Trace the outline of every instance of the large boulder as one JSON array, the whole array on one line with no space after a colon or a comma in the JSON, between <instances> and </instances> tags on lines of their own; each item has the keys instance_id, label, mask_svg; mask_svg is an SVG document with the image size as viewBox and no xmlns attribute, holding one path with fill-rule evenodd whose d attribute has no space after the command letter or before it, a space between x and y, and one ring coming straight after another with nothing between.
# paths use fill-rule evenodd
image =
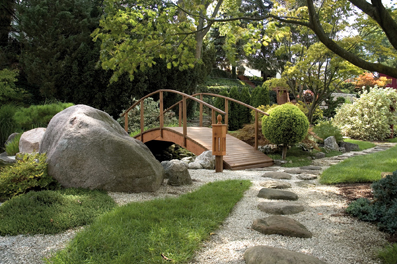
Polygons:
<instances>
[{"instance_id":1,"label":"large boulder","mask_svg":"<svg viewBox=\"0 0 397 264\"><path fill-rule=\"evenodd\" d=\"M74 105L60 112L52 118L48 126L40 147L40 153L47 153L48 173L57 180L65 187L80 187L92 189L100 189L117 192L142 192L158 190L164 178L164 171L161 165L143 143L130 137L115 120L110 117L107 113L85 105Z\"/></svg>"},{"instance_id":2,"label":"large boulder","mask_svg":"<svg viewBox=\"0 0 397 264\"><path fill-rule=\"evenodd\" d=\"M21 135L19 143L19 152L22 153L35 153L39 152L40 146L46 130L46 128L36 128L25 132Z\"/></svg>"},{"instance_id":3,"label":"large boulder","mask_svg":"<svg viewBox=\"0 0 397 264\"><path fill-rule=\"evenodd\" d=\"M339 146L334 136L329 136L331 137L327 137L324 141L324 148L328 150L337 151L339 151Z\"/></svg>"},{"instance_id":4,"label":"large boulder","mask_svg":"<svg viewBox=\"0 0 397 264\"><path fill-rule=\"evenodd\" d=\"M172 160L170 161L166 161L161 163L164 169L165 174L165 178L169 179L168 180L168 185L176 186L187 185L192 184L192 180L189 173L187 166L184 162L177 160Z\"/></svg>"}]
</instances>

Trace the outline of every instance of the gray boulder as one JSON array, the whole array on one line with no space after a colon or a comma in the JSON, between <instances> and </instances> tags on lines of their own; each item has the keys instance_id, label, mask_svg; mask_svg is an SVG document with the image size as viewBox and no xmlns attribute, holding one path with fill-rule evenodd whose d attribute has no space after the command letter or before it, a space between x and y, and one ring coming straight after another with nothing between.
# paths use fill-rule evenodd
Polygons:
<instances>
[{"instance_id":1,"label":"gray boulder","mask_svg":"<svg viewBox=\"0 0 397 264\"><path fill-rule=\"evenodd\" d=\"M341 142L340 141L339 146L345 148L345 151L348 152L353 151L357 151L359 150L359 146L357 144L346 142Z\"/></svg>"},{"instance_id":2,"label":"gray boulder","mask_svg":"<svg viewBox=\"0 0 397 264\"><path fill-rule=\"evenodd\" d=\"M324 148L328 149L329 150L335 151L339 151L339 146L334 136L331 136L327 138L324 141Z\"/></svg>"},{"instance_id":3,"label":"gray boulder","mask_svg":"<svg viewBox=\"0 0 397 264\"><path fill-rule=\"evenodd\" d=\"M22 153L35 153L39 152L40 146L41 143L43 138L46 131L46 128L36 128L31 130L24 132L21 136L19 143L19 152Z\"/></svg>"},{"instance_id":4,"label":"gray boulder","mask_svg":"<svg viewBox=\"0 0 397 264\"><path fill-rule=\"evenodd\" d=\"M326 264L326 263L312 256L284 249L279 248L275 248L267 246L255 246L246 250L244 254L244 259L246 264Z\"/></svg>"},{"instance_id":5,"label":"gray boulder","mask_svg":"<svg viewBox=\"0 0 397 264\"><path fill-rule=\"evenodd\" d=\"M319 152L315 154L315 159L321 159L326 157L324 156L326 156L324 152Z\"/></svg>"},{"instance_id":6,"label":"gray boulder","mask_svg":"<svg viewBox=\"0 0 397 264\"><path fill-rule=\"evenodd\" d=\"M261 198L263 198L275 200L298 200L298 196L295 193L288 191L279 190L266 188L262 188L259 192L257 196Z\"/></svg>"},{"instance_id":7,"label":"gray boulder","mask_svg":"<svg viewBox=\"0 0 397 264\"><path fill-rule=\"evenodd\" d=\"M303 225L297 221L293 219L287 217L281 216L271 216L266 218L253 220L252 229L253 229L264 234L277 234L285 236L293 237L308 238L312 238L312 233Z\"/></svg>"},{"instance_id":8,"label":"gray boulder","mask_svg":"<svg viewBox=\"0 0 397 264\"><path fill-rule=\"evenodd\" d=\"M189 163L189 168L192 169L214 169L215 165L215 156L212 155L212 151L204 151L203 153L196 157L195 161L191 163Z\"/></svg>"},{"instance_id":9,"label":"gray boulder","mask_svg":"<svg viewBox=\"0 0 397 264\"><path fill-rule=\"evenodd\" d=\"M291 188L291 183L286 182L282 181L264 181L266 182L261 182L260 184L262 187L276 189L284 189Z\"/></svg>"},{"instance_id":10,"label":"gray boulder","mask_svg":"<svg viewBox=\"0 0 397 264\"><path fill-rule=\"evenodd\" d=\"M64 110L54 116L49 123L40 147L40 153L47 153L48 173L65 187L80 187L92 189L100 189L117 192L142 192L158 190L163 181L164 171L161 165L143 143L130 137L117 122L104 112L85 105L75 105Z\"/></svg>"},{"instance_id":11,"label":"gray boulder","mask_svg":"<svg viewBox=\"0 0 397 264\"><path fill-rule=\"evenodd\" d=\"M168 178L168 185L177 186L192 184L192 180L190 176L189 172L184 162L177 160L172 160L167 163L167 166L164 166L162 161L162 163L165 174L165 178Z\"/></svg>"},{"instance_id":12,"label":"gray boulder","mask_svg":"<svg viewBox=\"0 0 397 264\"><path fill-rule=\"evenodd\" d=\"M259 204L258 205L258 209L267 213L271 214L280 215L284 215L295 214L304 211L304 207L302 205L294 203L286 202L263 202Z\"/></svg>"}]
</instances>

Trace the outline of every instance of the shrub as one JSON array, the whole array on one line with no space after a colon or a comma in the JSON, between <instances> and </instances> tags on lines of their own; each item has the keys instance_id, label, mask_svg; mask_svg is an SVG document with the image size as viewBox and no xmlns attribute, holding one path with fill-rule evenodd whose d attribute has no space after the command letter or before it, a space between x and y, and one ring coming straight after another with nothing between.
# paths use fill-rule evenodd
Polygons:
<instances>
[{"instance_id":1,"label":"shrub","mask_svg":"<svg viewBox=\"0 0 397 264\"><path fill-rule=\"evenodd\" d=\"M115 203L112 198L108 196L106 192L97 190L91 190L71 188L54 191L47 190L38 192L32 191L26 194L20 195L4 203L0 208L0 217L1 221L0 230L0 235L37 234L53 234L61 232L74 227L91 224L96 217L111 210L115 207Z\"/></svg>"},{"instance_id":2,"label":"shrub","mask_svg":"<svg viewBox=\"0 0 397 264\"><path fill-rule=\"evenodd\" d=\"M7 155L12 156L13 156L19 152L19 143L22 133L20 133L14 137L13 140L6 145L5 148Z\"/></svg>"},{"instance_id":3,"label":"shrub","mask_svg":"<svg viewBox=\"0 0 397 264\"><path fill-rule=\"evenodd\" d=\"M390 110L397 109L397 91L391 88L381 88L373 87L369 92L365 91L362 93L361 97L351 104L343 104L341 108L338 109L333 121L341 130L343 134L352 138L370 141L375 140L383 140L389 137L391 133L390 125L397 125L397 116Z\"/></svg>"},{"instance_id":4,"label":"shrub","mask_svg":"<svg viewBox=\"0 0 397 264\"><path fill-rule=\"evenodd\" d=\"M3 147L3 145L8 138L10 134L11 134L20 130L20 128L17 123L13 118L14 115L18 109L18 107L14 105L8 104L0 106L0 146Z\"/></svg>"},{"instance_id":5,"label":"shrub","mask_svg":"<svg viewBox=\"0 0 397 264\"><path fill-rule=\"evenodd\" d=\"M330 121L320 121L314 126L313 131L316 135L324 140L325 139L331 136L334 136L337 142L341 142L343 141L343 137L340 129Z\"/></svg>"},{"instance_id":6,"label":"shrub","mask_svg":"<svg viewBox=\"0 0 397 264\"><path fill-rule=\"evenodd\" d=\"M145 128L151 129L149 128L159 127L160 123L159 119L160 111L159 102L154 101L154 98L149 97L144 100L144 118ZM139 131L140 131L140 103L135 108L130 110L128 113L128 126L129 132L133 133ZM165 126L177 123L178 122L173 111L169 111L164 114L164 124ZM124 116L117 120L123 128L125 123ZM135 101L135 99L132 100Z\"/></svg>"},{"instance_id":7,"label":"shrub","mask_svg":"<svg viewBox=\"0 0 397 264\"><path fill-rule=\"evenodd\" d=\"M301 101L298 101L296 104L297 107L307 116L308 116L309 110L310 107L311 109L312 104L307 104ZM314 111L312 119L312 123L316 123L319 120L323 118L323 111L317 106Z\"/></svg>"},{"instance_id":8,"label":"shrub","mask_svg":"<svg viewBox=\"0 0 397 264\"><path fill-rule=\"evenodd\" d=\"M265 137L271 142L275 144L283 144L283 151L282 158L285 159L288 146L299 142L304 139L308 132L309 124L307 117L299 109L299 108L291 104L286 104L275 107L269 112L269 116L263 116L262 121L262 131Z\"/></svg>"},{"instance_id":9,"label":"shrub","mask_svg":"<svg viewBox=\"0 0 397 264\"><path fill-rule=\"evenodd\" d=\"M73 105L72 103L51 103L53 104L39 105L33 105L27 108L21 108L15 113L14 118L24 131L39 127L47 127L48 123L49 123L53 116L65 109Z\"/></svg>"},{"instance_id":10,"label":"shrub","mask_svg":"<svg viewBox=\"0 0 397 264\"><path fill-rule=\"evenodd\" d=\"M272 104L274 105L262 105L256 108L267 113L272 109L278 106L277 104ZM251 114L251 115L254 120L255 116L255 111L253 110L252 109ZM261 114L259 114L258 117L261 118L264 116Z\"/></svg>"},{"instance_id":11,"label":"shrub","mask_svg":"<svg viewBox=\"0 0 397 264\"><path fill-rule=\"evenodd\" d=\"M389 175L382 179L372 184L372 186L374 197L374 201L372 202L367 199L362 198L350 203L346 211L350 214L364 221L377 222L380 229L381 230L392 234L397 232L397 169L392 175Z\"/></svg>"},{"instance_id":12,"label":"shrub","mask_svg":"<svg viewBox=\"0 0 397 264\"><path fill-rule=\"evenodd\" d=\"M251 103L250 101L251 106L256 107L263 105L269 105L270 103L269 90L267 86L265 85L261 85L263 86L257 86L253 91L251 95Z\"/></svg>"},{"instance_id":13,"label":"shrub","mask_svg":"<svg viewBox=\"0 0 397 264\"><path fill-rule=\"evenodd\" d=\"M4 201L20 194L25 193L31 190L39 190L56 189L59 185L52 177L48 175L47 171L46 154L35 154L31 155L27 154L13 166L5 167L0 171L0 200Z\"/></svg>"}]
</instances>

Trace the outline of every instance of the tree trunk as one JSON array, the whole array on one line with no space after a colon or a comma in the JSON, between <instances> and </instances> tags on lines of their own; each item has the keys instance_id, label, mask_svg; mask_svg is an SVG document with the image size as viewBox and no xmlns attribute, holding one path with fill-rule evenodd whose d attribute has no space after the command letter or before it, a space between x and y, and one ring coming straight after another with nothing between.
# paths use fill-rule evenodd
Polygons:
<instances>
[{"instance_id":1,"label":"tree trunk","mask_svg":"<svg viewBox=\"0 0 397 264\"><path fill-rule=\"evenodd\" d=\"M286 159L287 149L288 151L288 146L284 144L283 146L282 153L282 159L285 160Z\"/></svg>"}]
</instances>

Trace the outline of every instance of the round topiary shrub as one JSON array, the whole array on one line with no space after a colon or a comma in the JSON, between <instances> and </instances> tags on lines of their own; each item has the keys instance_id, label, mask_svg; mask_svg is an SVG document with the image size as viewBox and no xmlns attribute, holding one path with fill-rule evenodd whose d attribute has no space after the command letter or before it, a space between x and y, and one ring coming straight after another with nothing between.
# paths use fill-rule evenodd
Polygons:
<instances>
[{"instance_id":1,"label":"round topiary shrub","mask_svg":"<svg viewBox=\"0 0 397 264\"><path fill-rule=\"evenodd\" d=\"M282 158L285 159L288 146L299 142L303 140L307 134L309 126L309 122L307 118L303 112L297 107L291 104L283 104L272 109L268 112L270 116L263 116L262 121L262 132L265 137L271 142L275 144L283 144L283 149Z\"/></svg>"}]
</instances>

